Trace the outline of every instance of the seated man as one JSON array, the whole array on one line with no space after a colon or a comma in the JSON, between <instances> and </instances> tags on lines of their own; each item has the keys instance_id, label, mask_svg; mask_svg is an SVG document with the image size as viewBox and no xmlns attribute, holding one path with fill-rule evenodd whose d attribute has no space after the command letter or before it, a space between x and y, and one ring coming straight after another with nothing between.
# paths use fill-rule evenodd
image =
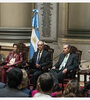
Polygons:
<instances>
[{"instance_id":1,"label":"seated man","mask_svg":"<svg viewBox=\"0 0 90 100\"><path fill-rule=\"evenodd\" d=\"M54 85L54 82L52 74L48 73L44 73L42 74L38 77L37 84L37 88L39 92L34 95L34 97L45 97L50 98L51 97L52 89Z\"/></svg>"},{"instance_id":2,"label":"seated man","mask_svg":"<svg viewBox=\"0 0 90 100\"><path fill-rule=\"evenodd\" d=\"M56 91L60 90L59 86L59 82L57 81L63 81L64 78L69 77L70 77L70 71L76 69L77 69L78 65L78 56L76 54L72 53L70 49L71 47L71 46L67 44L63 46L63 53L60 54L60 57L58 61L52 68L50 71L54 76L55 87L54 90Z\"/></svg>"},{"instance_id":3,"label":"seated man","mask_svg":"<svg viewBox=\"0 0 90 100\"><path fill-rule=\"evenodd\" d=\"M48 52L44 50L44 43L41 41L39 41L38 44L38 48L37 52L34 53L33 58L29 61L28 65L29 64L30 69L29 73L33 73L33 79L32 77L33 81L34 89L36 88L36 82L39 75L46 71L47 71L47 67L52 65L51 57L49 53Z\"/></svg>"}]
</instances>

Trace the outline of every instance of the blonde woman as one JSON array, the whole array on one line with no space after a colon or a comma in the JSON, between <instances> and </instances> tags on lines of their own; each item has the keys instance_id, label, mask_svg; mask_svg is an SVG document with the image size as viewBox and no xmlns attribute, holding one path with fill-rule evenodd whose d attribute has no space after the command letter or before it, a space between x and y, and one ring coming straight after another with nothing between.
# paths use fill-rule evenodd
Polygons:
<instances>
[{"instance_id":1,"label":"blonde woman","mask_svg":"<svg viewBox=\"0 0 90 100\"><path fill-rule=\"evenodd\" d=\"M80 86L78 81L74 79L70 81L69 81L66 86L64 90L63 95L65 97L80 97L81 96L80 91Z\"/></svg>"},{"instance_id":2,"label":"blonde woman","mask_svg":"<svg viewBox=\"0 0 90 100\"><path fill-rule=\"evenodd\" d=\"M23 69L21 69L22 73L23 73L23 77L21 83L18 87L18 89L28 94L29 96L30 94L30 89L28 89L28 82L29 84L28 80L29 82L27 72Z\"/></svg>"}]
</instances>

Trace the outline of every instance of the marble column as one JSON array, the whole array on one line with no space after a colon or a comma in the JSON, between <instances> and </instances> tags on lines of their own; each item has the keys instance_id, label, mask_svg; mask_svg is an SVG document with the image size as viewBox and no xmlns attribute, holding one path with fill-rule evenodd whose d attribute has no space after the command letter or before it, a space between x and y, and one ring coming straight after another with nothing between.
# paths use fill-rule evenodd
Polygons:
<instances>
[{"instance_id":1,"label":"marble column","mask_svg":"<svg viewBox=\"0 0 90 100\"><path fill-rule=\"evenodd\" d=\"M49 41L56 41L57 37L57 4L55 3L36 3L35 6L36 9L39 9L39 19L40 25L39 23L40 27L40 37L42 40Z\"/></svg>"}]
</instances>

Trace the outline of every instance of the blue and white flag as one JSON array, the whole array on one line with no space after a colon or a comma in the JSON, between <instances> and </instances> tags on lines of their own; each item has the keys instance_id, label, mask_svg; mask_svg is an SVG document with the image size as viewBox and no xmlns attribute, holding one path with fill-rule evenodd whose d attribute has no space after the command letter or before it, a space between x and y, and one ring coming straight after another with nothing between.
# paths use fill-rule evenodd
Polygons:
<instances>
[{"instance_id":1,"label":"blue and white flag","mask_svg":"<svg viewBox=\"0 0 90 100\"><path fill-rule=\"evenodd\" d=\"M39 32L39 18L38 14L39 10L37 9L33 9L34 15L32 18L32 30L31 39L29 51L29 57L31 60L35 51L36 53L37 49L37 44L40 39Z\"/></svg>"}]
</instances>

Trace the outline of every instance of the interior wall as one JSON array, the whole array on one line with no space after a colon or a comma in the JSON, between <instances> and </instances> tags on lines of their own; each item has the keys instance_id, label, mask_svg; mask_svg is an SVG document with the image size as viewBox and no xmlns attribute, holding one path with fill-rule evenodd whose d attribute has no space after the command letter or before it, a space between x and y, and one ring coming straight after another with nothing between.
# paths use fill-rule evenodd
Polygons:
<instances>
[{"instance_id":1,"label":"interior wall","mask_svg":"<svg viewBox=\"0 0 90 100\"><path fill-rule=\"evenodd\" d=\"M64 35L69 33L67 32L68 28L70 28L77 29L75 28L82 29L89 29L90 31L90 23L89 25L90 21L89 22L90 18L89 16L90 16L89 12L90 10L89 11L90 7L90 2L89 4L83 3L79 3L81 4L77 3L76 4L74 3L69 3L64 4L59 4L59 8L60 8L63 9L61 13L60 9L59 10L59 27L60 28L60 25L61 27L61 29L60 29L59 30L58 33L59 37L58 38L58 46L61 51L61 48L62 50L63 44L68 43L66 44L70 44L74 46L75 46L82 51L82 60L85 60L90 61L90 54L88 52L90 49L90 41L89 37L88 39L85 39L84 36L81 40L81 38L76 38L64 37L66 36ZM90 34L90 33L89 31L88 34L85 33L82 34L89 36L87 35ZM67 7L67 11L66 9ZM62 34L63 32L63 36ZM78 35L77 33L76 35Z\"/></svg>"},{"instance_id":2,"label":"interior wall","mask_svg":"<svg viewBox=\"0 0 90 100\"><path fill-rule=\"evenodd\" d=\"M81 16L84 10L84 9L80 3L80 6L77 2L77 4L71 3L70 6L72 7L68 8L68 3L59 3L58 6L58 11L57 15L58 17L57 28L58 26L57 35L57 40L56 42L48 43L48 45L54 49L54 58L56 57L57 57L56 59L54 61L55 64L57 59L58 60L59 56L58 58L57 55L58 56L62 51L63 44L67 43L77 47L79 49L83 51L82 58L82 60L90 60L90 54L89 56L88 52L90 45L90 40L85 39L81 39L73 38L75 39L69 38L64 37L65 34L69 34L67 33L68 27L68 25L72 26L72 28L74 27L76 28L74 23L75 21L79 23L80 24L77 19L77 17L75 20L76 14L77 14L75 9L77 9L77 7L78 6L81 10L82 13L81 14L79 19L83 17ZM32 9L33 5L34 4L18 4L14 3L12 7L12 4L2 4L4 3L0 4L1 14L0 13L1 17L0 19L1 23L0 26L3 27L26 27L31 26ZM86 18L88 17L88 21L87 25L89 25L88 23L90 22L89 20L88 11L87 12L87 14L86 13L85 11L86 16L87 15L86 17L84 14L83 19L84 17ZM68 16L69 12L71 14L69 15L71 20L70 21L69 23ZM83 4L83 6L85 5L87 4ZM87 21L85 22L84 20L85 24ZM89 3L88 5L89 8L89 6ZM88 8L88 10L89 10L90 9ZM83 21L81 24L82 25ZM76 7L75 5L76 5L77 5ZM30 16L30 20L29 18ZM16 8L15 6L16 5ZM87 6L86 8L87 9ZM71 11L68 11L69 10Z\"/></svg>"},{"instance_id":3,"label":"interior wall","mask_svg":"<svg viewBox=\"0 0 90 100\"><path fill-rule=\"evenodd\" d=\"M69 3L69 20L68 18L69 22L68 24L69 28L74 29L90 29L90 3Z\"/></svg>"},{"instance_id":4,"label":"interior wall","mask_svg":"<svg viewBox=\"0 0 90 100\"><path fill-rule=\"evenodd\" d=\"M32 3L0 3L0 7L1 11L0 9L1 13L0 11L1 15L0 13L1 16L0 21L1 22L0 27L31 27L32 21Z\"/></svg>"}]
</instances>

